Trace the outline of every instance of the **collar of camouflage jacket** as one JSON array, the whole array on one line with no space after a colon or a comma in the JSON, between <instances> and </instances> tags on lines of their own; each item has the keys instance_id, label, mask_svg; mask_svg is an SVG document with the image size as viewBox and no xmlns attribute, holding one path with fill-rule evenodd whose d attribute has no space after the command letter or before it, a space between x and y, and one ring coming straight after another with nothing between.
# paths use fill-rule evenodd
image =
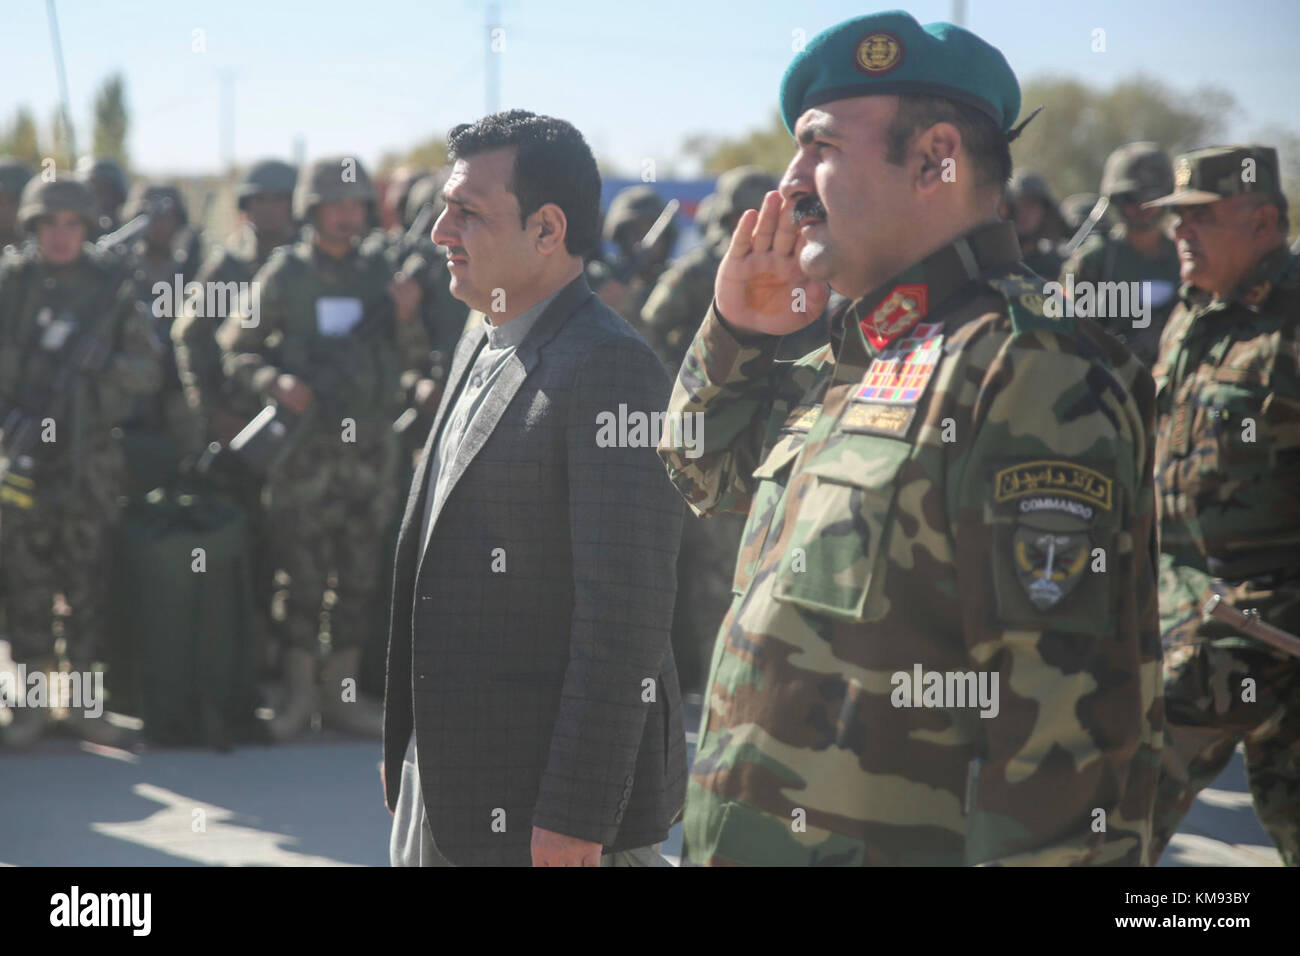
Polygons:
<instances>
[{"instance_id":1,"label":"collar of camouflage jacket","mask_svg":"<svg viewBox=\"0 0 1300 956\"><path fill-rule=\"evenodd\" d=\"M935 311L957 291L983 276L1005 271L1021 259L1021 251L1013 223L998 221L979 226L932 253L916 264L900 272L876 289L852 303L843 315L842 324L833 337L841 346L856 341L869 356L878 352L914 327L928 314Z\"/></svg>"},{"instance_id":2,"label":"collar of camouflage jacket","mask_svg":"<svg viewBox=\"0 0 1300 956\"><path fill-rule=\"evenodd\" d=\"M1257 265L1227 297L1217 300L1207 291L1189 283L1183 283L1180 288L1180 297L1190 309L1201 310L1214 306L1222 308L1234 303L1239 303L1254 312L1263 311L1269 298L1279 286L1300 282L1300 271L1296 269L1297 259L1284 242L1263 257Z\"/></svg>"}]
</instances>

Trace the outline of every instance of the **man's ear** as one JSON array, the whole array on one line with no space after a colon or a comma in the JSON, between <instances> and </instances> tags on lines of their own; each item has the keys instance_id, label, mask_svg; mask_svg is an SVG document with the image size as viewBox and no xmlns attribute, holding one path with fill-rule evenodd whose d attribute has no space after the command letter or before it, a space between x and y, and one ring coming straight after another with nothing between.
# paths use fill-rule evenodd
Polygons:
<instances>
[{"instance_id":1,"label":"man's ear","mask_svg":"<svg viewBox=\"0 0 1300 956\"><path fill-rule=\"evenodd\" d=\"M919 154L920 162L916 184L919 191L930 192L940 187L960 180L963 173L970 175L970 171L958 169L962 150L961 133L951 123L941 122L935 124L918 136L915 149Z\"/></svg>"},{"instance_id":2,"label":"man's ear","mask_svg":"<svg viewBox=\"0 0 1300 956\"><path fill-rule=\"evenodd\" d=\"M1262 203L1249 213L1252 232L1255 236L1272 240L1279 231L1278 224L1279 217L1277 208L1270 203Z\"/></svg>"},{"instance_id":3,"label":"man's ear","mask_svg":"<svg viewBox=\"0 0 1300 956\"><path fill-rule=\"evenodd\" d=\"M535 241L538 252L548 255L563 247L567 228L567 220L563 211L556 203L545 203L534 214L539 230Z\"/></svg>"}]
</instances>

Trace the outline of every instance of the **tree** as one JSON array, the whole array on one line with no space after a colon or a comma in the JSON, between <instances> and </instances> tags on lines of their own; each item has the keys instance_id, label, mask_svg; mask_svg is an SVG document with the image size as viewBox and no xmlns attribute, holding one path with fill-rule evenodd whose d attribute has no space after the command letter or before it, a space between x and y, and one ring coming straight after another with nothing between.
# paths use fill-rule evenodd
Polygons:
<instances>
[{"instance_id":1,"label":"tree","mask_svg":"<svg viewBox=\"0 0 1300 956\"><path fill-rule=\"evenodd\" d=\"M444 138L435 135L417 143L404 151L396 151L385 154L380 161L379 174L383 176L402 164L423 169L435 170L447 165L447 147Z\"/></svg>"},{"instance_id":2,"label":"tree","mask_svg":"<svg viewBox=\"0 0 1300 956\"><path fill-rule=\"evenodd\" d=\"M738 166L750 164L758 166L778 177L784 172L794 153L793 139L784 126L779 112L773 111L767 125L736 139L713 137L706 134L694 134L683 141L681 153L698 158L705 171L717 174Z\"/></svg>"},{"instance_id":3,"label":"tree","mask_svg":"<svg viewBox=\"0 0 1300 956\"><path fill-rule=\"evenodd\" d=\"M36 122L30 110L25 107L20 107L15 111L13 119L8 126L0 130L0 154L8 154L34 168L38 168L43 154L40 147Z\"/></svg>"},{"instance_id":4,"label":"tree","mask_svg":"<svg viewBox=\"0 0 1300 956\"><path fill-rule=\"evenodd\" d=\"M1153 79L1141 75L1118 82L1108 90L1097 89L1075 79L1046 77L1027 81L1022 88L1022 120L1041 104L1044 108L1012 145L1014 166L1040 173L1054 189L1058 199L1076 192L1098 192L1105 159L1113 150L1126 143L1142 140L1154 141L1171 154L1217 142L1224 132L1224 119L1236 108L1232 95L1223 90L1205 87L1188 94L1179 94Z\"/></svg>"},{"instance_id":5,"label":"tree","mask_svg":"<svg viewBox=\"0 0 1300 956\"><path fill-rule=\"evenodd\" d=\"M126 139L129 119L125 103L123 77L119 72L107 78L96 93L94 104L93 152L96 157L112 158L127 168Z\"/></svg>"}]
</instances>

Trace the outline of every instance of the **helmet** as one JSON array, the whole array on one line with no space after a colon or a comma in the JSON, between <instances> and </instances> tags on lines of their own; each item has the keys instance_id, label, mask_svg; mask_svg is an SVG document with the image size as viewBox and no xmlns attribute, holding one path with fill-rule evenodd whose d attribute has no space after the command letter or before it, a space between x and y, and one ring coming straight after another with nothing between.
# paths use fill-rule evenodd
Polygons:
<instances>
[{"instance_id":1,"label":"helmet","mask_svg":"<svg viewBox=\"0 0 1300 956\"><path fill-rule=\"evenodd\" d=\"M256 195L267 193L279 193L292 194L295 189L298 177L296 168L285 162L273 159L266 159L258 162L246 170L236 190L237 205L241 209L245 208L246 200Z\"/></svg>"},{"instance_id":2,"label":"helmet","mask_svg":"<svg viewBox=\"0 0 1300 956\"><path fill-rule=\"evenodd\" d=\"M653 219L661 214L666 204L657 191L649 185L639 185L623 189L613 198L606 216L604 226L604 238L608 241L612 241L623 226L646 218Z\"/></svg>"},{"instance_id":3,"label":"helmet","mask_svg":"<svg viewBox=\"0 0 1300 956\"><path fill-rule=\"evenodd\" d=\"M318 160L312 163L305 177L299 178L294 195L293 211L296 218L303 220L308 219L319 203L352 198L364 201L370 204L372 216L376 195L371 179L359 160L354 157L337 156Z\"/></svg>"},{"instance_id":4,"label":"helmet","mask_svg":"<svg viewBox=\"0 0 1300 956\"><path fill-rule=\"evenodd\" d=\"M777 188L777 180L772 176L757 166L742 166L724 172L719 176L715 187L717 199L715 214L716 220L721 221L750 209L759 209L766 193Z\"/></svg>"},{"instance_id":5,"label":"helmet","mask_svg":"<svg viewBox=\"0 0 1300 956\"><path fill-rule=\"evenodd\" d=\"M18 220L21 228L29 232L34 232L36 219L60 211L73 211L80 215L85 222L88 230L96 227L96 209L94 199L87 186L74 179L45 181L39 178L32 178L23 189L18 212Z\"/></svg>"},{"instance_id":6,"label":"helmet","mask_svg":"<svg viewBox=\"0 0 1300 956\"><path fill-rule=\"evenodd\" d=\"M1026 197L1035 197L1051 207L1056 205L1050 188L1042 176L1032 171L1022 171L1013 175L1008 186L1008 198L1014 201Z\"/></svg>"},{"instance_id":7,"label":"helmet","mask_svg":"<svg viewBox=\"0 0 1300 956\"><path fill-rule=\"evenodd\" d=\"M119 198L119 202L125 201L129 191L128 180L122 166L112 159L84 156L77 164L77 173L82 182L88 183L94 180L105 181L117 191Z\"/></svg>"},{"instance_id":8,"label":"helmet","mask_svg":"<svg viewBox=\"0 0 1300 956\"><path fill-rule=\"evenodd\" d=\"M1112 200L1121 195L1134 193L1138 201L1144 202L1170 194L1175 190L1172 163L1167 153L1151 142L1137 142L1122 146L1110 154L1106 161L1101 183L1101 193Z\"/></svg>"},{"instance_id":9,"label":"helmet","mask_svg":"<svg viewBox=\"0 0 1300 956\"><path fill-rule=\"evenodd\" d=\"M24 187L33 174L31 169L25 164L10 156L2 156L0 160L0 191L11 193L16 197L21 195Z\"/></svg>"},{"instance_id":10,"label":"helmet","mask_svg":"<svg viewBox=\"0 0 1300 956\"><path fill-rule=\"evenodd\" d=\"M444 205L441 193L446 178L440 173L422 176L411 184L401 211L403 225L409 228L423 206L429 203L433 203L435 216L441 213Z\"/></svg>"},{"instance_id":11,"label":"helmet","mask_svg":"<svg viewBox=\"0 0 1300 956\"><path fill-rule=\"evenodd\" d=\"M175 186L165 185L149 185L138 182L132 189L122 214L124 220L130 220L143 213L155 216L172 211L177 217L180 227L188 223L187 209L183 196Z\"/></svg>"}]
</instances>

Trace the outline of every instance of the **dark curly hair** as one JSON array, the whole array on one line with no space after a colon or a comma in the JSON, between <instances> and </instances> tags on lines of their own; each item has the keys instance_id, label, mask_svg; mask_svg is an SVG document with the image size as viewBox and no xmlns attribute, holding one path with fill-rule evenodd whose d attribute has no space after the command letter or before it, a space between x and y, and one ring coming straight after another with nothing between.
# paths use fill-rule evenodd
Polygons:
<instances>
[{"instance_id":1,"label":"dark curly hair","mask_svg":"<svg viewBox=\"0 0 1300 956\"><path fill-rule=\"evenodd\" d=\"M595 158L581 133L569 122L519 109L514 109L485 116L471 124L461 124L451 130L448 137L449 158L453 160L505 147L516 147L510 190L518 200L522 224L545 203L554 203L563 211L567 221L565 248L571 255L585 256L597 248L599 237L601 181Z\"/></svg>"}]
</instances>

